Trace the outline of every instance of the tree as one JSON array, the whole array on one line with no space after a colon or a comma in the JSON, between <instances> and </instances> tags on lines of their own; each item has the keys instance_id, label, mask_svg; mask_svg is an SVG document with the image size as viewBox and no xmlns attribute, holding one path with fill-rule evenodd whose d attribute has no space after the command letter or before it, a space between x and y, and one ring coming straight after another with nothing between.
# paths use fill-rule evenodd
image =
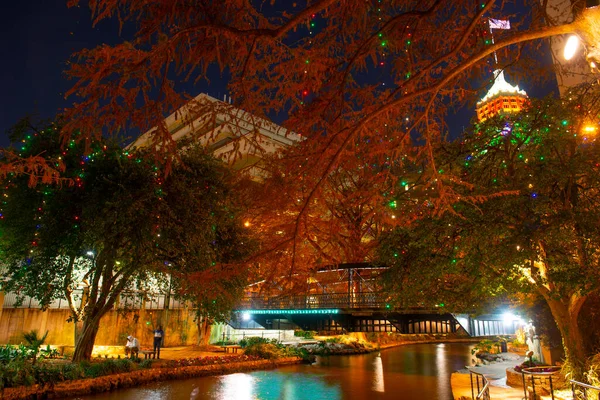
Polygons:
<instances>
[{"instance_id":1,"label":"tree","mask_svg":"<svg viewBox=\"0 0 600 400\"><path fill-rule=\"evenodd\" d=\"M390 288L399 301L412 301L429 306L442 303L449 309L465 310L474 309L486 298L496 299L523 292L537 294L545 300L560 331L568 361L579 368L593 349L587 348L578 320L586 300L600 288L599 260L600 232L598 227L600 194L599 143L593 133L597 130L599 95L598 84L573 91L566 100L549 99L531 102L531 106L515 116L502 115L475 126L474 131L461 140L439 148L437 161L441 171L455 171L448 183L462 200L440 218L429 217L418 220L411 227L397 230L389 236L381 250L381 261L390 266Z\"/></svg>"},{"instance_id":2,"label":"tree","mask_svg":"<svg viewBox=\"0 0 600 400\"><path fill-rule=\"evenodd\" d=\"M525 0L516 18L510 2L500 1L475 2L471 0L445 1L439 0L394 2L321 0L264 4L241 0L183 2L174 0L157 2L145 0L98 0L90 2L94 23L117 15L122 24L136 25L132 39L114 46L104 45L78 53L67 74L76 81L68 95L77 96L77 102L67 113L69 122L65 133L77 128L88 136L101 135L103 127L111 131L133 127L146 131L155 127L153 142L161 152L174 152L174 143L164 118L193 97L178 90L184 82L210 81L210 67L216 67L229 76L229 88L238 107L262 117L284 112L288 117L285 126L319 143L309 174L322 177L317 184L356 153L352 143L361 137L373 137L372 142L362 144L371 151L385 153L392 158L405 153L414 144L406 137L417 136L425 145L420 156L431 157L431 146L448 132L444 118L457 107L473 101L491 70L492 54L498 51L500 63L494 69L509 67L522 70L530 81L542 76L537 55L545 38L577 31L592 43L597 10L586 10L577 22L556 26L544 25L549 19L538 0ZM494 42L489 37L487 17L511 18L512 30L496 31ZM383 141L384 126L392 141ZM409 130L403 126L407 116L410 120ZM207 127L215 122L208 117L204 122ZM198 108L206 111L208 104L198 104ZM453 202L441 195L440 202ZM572 1L574 9L581 2ZM310 191L305 201L313 199Z\"/></svg>"},{"instance_id":3,"label":"tree","mask_svg":"<svg viewBox=\"0 0 600 400\"><path fill-rule=\"evenodd\" d=\"M5 268L2 272L4 290L34 297L46 308L57 297L67 298L72 314L71 320L83 323L76 337L75 361L90 358L101 317L114 307L121 294L128 289L147 290L155 279L161 280L167 273L171 274L188 297L200 296L204 292L219 292L220 280L211 280L212 276L232 269L228 264L243 254L243 232L235 213L235 206L229 194L229 175L224 166L197 148L191 147L180 157L183 163L176 164L166 179L161 167L143 159L141 154L134 154L108 142L98 141L89 144L89 152L85 152L85 146L73 140L62 151L58 132L61 126L53 125L40 129L29 123L29 129L20 131L19 139L23 141L20 151L25 156L35 154L56 162L57 168L64 169L60 184L41 184L31 187L25 175L14 175L5 186L1 221L0 258ZM243 276L243 271L233 270L230 275Z\"/></svg>"},{"instance_id":4,"label":"tree","mask_svg":"<svg viewBox=\"0 0 600 400\"><path fill-rule=\"evenodd\" d=\"M383 155L360 152L328 175L322 185L315 184L321 178L307 173L303 164L309 164L313 161L305 155L316 145L308 140L287 150L263 163L263 178L260 183L251 182L243 195L248 208L245 213L249 227L263 244L253 258L262 265L257 280L268 279L289 290L288 285L297 286L303 293L306 289L306 278L316 270L343 263L362 263L372 261L382 232L396 225L405 223L404 200L411 193L406 190L407 181L402 180L396 188L387 172L392 169L395 179L412 166L408 156L393 160ZM371 138L363 138L354 144L358 147ZM306 198L316 186L317 191L312 194L312 201L307 202Z\"/></svg>"}]
</instances>

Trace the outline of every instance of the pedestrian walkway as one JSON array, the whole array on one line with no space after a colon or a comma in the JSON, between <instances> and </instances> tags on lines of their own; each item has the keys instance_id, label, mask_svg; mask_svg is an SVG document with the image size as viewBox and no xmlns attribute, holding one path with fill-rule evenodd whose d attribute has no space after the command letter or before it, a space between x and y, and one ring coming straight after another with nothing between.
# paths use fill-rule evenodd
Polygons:
<instances>
[{"instance_id":1,"label":"pedestrian walkway","mask_svg":"<svg viewBox=\"0 0 600 400\"><path fill-rule=\"evenodd\" d=\"M161 360L175 360L189 358L194 358L212 356L230 357L241 354L241 352L237 354L226 353L222 347L216 346L208 346L204 347L192 346L180 346L178 347L168 347L162 348L160 354Z\"/></svg>"},{"instance_id":2,"label":"pedestrian walkway","mask_svg":"<svg viewBox=\"0 0 600 400\"><path fill-rule=\"evenodd\" d=\"M503 361L471 368L473 371L483 374L489 380L490 386L490 400L524 400L524 393L522 388L515 388L511 387L506 384L506 369L516 365L520 362L510 361ZM470 375L467 369L453 373L451 377L451 384L454 399L458 400L462 398L471 399L471 384ZM551 395L545 396L538 396L542 400L551 399ZM555 400L559 400L559 397L555 396Z\"/></svg>"}]
</instances>

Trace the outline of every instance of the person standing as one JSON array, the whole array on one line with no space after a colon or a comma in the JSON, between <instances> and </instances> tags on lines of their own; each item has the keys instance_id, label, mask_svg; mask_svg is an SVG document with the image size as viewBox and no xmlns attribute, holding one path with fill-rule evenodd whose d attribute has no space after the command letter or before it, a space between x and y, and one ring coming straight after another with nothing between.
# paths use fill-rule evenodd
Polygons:
<instances>
[{"instance_id":1,"label":"person standing","mask_svg":"<svg viewBox=\"0 0 600 400\"><path fill-rule=\"evenodd\" d=\"M154 335L154 349L153 347L154 356L156 359L160 359L160 349L162 346L164 336L164 332L161 325L159 325L158 328L153 331Z\"/></svg>"}]
</instances>

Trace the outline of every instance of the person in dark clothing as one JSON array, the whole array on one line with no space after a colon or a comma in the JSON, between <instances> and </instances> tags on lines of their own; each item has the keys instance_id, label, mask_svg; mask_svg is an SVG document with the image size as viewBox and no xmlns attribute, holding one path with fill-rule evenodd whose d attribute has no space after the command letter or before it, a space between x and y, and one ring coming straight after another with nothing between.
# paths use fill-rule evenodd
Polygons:
<instances>
[{"instance_id":1,"label":"person in dark clothing","mask_svg":"<svg viewBox=\"0 0 600 400\"><path fill-rule=\"evenodd\" d=\"M154 335L154 349L153 347L154 356L156 359L160 359L160 349L162 346L164 336L164 332L161 325L159 325L158 328L153 331Z\"/></svg>"}]
</instances>

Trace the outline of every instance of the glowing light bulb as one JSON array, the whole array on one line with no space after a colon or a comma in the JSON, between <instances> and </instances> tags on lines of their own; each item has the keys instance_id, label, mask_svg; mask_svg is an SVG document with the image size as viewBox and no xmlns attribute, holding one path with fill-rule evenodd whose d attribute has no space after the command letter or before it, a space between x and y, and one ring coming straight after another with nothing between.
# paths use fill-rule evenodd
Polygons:
<instances>
[{"instance_id":1,"label":"glowing light bulb","mask_svg":"<svg viewBox=\"0 0 600 400\"><path fill-rule=\"evenodd\" d=\"M579 43L580 41L578 36L577 35L573 35L568 38L566 43L565 46L563 55L564 55L565 60L571 60L574 56L576 53L579 47Z\"/></svg>"}]
</instances>

